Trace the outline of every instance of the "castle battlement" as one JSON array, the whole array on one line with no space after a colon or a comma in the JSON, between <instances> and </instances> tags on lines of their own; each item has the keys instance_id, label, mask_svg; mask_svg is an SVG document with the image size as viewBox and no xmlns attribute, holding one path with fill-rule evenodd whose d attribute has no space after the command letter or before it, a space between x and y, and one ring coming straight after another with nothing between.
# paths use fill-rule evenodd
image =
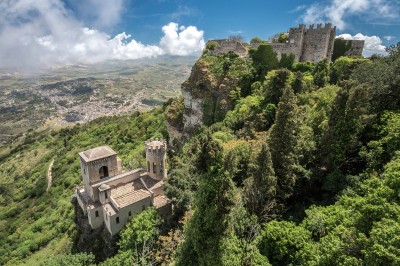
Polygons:
<instances>
[{"instance_id":1,"label":"castle battlement","mask_svg":"<svg viewBox=\"0 0 400 266\"><path fill-rule=\"evenodd\" d=\"M161 140L157 139L153 140L152 139L145 142L145 146L146 154L155 155L164 155L167 149L167 143L165 140Z\"/></svg>"},{"instance_id":2,"label":"castle battlement","mask_svg":"<svg viewBox=\"0 0 400 266\"><path fill-rule=\"evenodd\" d=\"M336 35L336 27L329 23L324 24L320 23L318 25L310 24L308 28L305 24L301 24L296 28L290 28L288 32L289 34L287 43L271 43L272 47L277 54L279 60L283 54L294 54L296 62L302 62L307 61L314 62L318 62L324 59L331 61ZM214 51L209 51L210 55L225 53L232 51L236 53L240 56L248 56L246 47L251 48L245 43L243 43L237 40L228 39L224 40L214 40L212 41L218 44ZM353 49L350 50L349 55L361 56L362 52L361 42L356 42ZM250 46L253 48L257 48L259 44L255 43Z\"/></svg>"}]
</instances>

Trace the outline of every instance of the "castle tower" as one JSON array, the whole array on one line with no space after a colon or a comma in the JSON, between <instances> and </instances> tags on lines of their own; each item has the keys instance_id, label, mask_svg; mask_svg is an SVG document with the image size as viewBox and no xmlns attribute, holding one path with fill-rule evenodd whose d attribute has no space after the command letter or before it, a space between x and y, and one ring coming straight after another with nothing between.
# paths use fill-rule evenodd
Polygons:
<instances>
[{"instance_id":1,"label":"castle tower","mask_svg":"<svg viewBox=\"0 0 400 266\"><path fill-rule=\"evenodd\" d=\"M158 180L162 180L166 175L166 155L167 145L165 140L161 140L155 139L157 140L149 140L145 142L145 143L147 170L148 175L154 179Z\"/></svg>"},{"instance_id":2,"label":"castle tower","mask_svg":"<svg viewBox=\"0 0 400 266\"><path fill-rule=\"evenodd\" d=\"M98 200L98 191L93 191L92 184L104 178L117 175L121 173L121 162L117 156L116 152L108 146L102 146L79 153L81 163L82 176L85 189L93 200Z\"/></svg>"}]
</instances>

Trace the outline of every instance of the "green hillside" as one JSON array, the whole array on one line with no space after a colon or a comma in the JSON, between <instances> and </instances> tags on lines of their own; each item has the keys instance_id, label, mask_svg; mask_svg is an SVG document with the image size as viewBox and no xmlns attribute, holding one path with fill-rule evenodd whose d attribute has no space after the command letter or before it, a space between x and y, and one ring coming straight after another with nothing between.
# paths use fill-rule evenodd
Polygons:
<instances>
[{"instance_id":1,"label":"green hillside","mask_svg":"<svg viewBox=\"0 0 400 266\"><path fill-rule=\"evenodd\" d=\"M70 201L73 195L75 186L81 182L79 162L77 153L83 150L105 144L109 145L116 150L127 168L142 166L144 162L143 151L143 142L152 137L166 137L166 125L162 109L158 108L148 113L138 113L128 116L100 118L87 124L64 129L58 132L50 131L29 134L21 145L9 151L8 155L1 158L0 170L0 265L15 265L19 264L36 265L41 261L45 261L51 255L71 252L76 231L75 227L73 206ZM47 192L47 171L52 160L54 160L52 171L53 183Z\"/></svg>"}]
</instances>

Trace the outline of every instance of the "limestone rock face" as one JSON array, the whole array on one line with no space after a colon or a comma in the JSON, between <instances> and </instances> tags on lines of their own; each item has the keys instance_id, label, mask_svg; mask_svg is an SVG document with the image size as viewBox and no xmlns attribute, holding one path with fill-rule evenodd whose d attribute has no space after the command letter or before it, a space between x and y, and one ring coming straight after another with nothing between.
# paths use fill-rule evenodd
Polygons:
<instances>
[{"instance_id":1,"label":"limestone rock face","mask_svg":"<svg viewBox=\"0 0 400 266\"><path fill-rule=\"evenodd\" d=\"M224 77L218 78L212 73L208 64L201 57L195 64L192 69L190 77L182 84L181 88L184 101L183 124L183 137L189 137L200 125L209 125L222 120L225 115L232 107L232 102L229 96L229 92L237 87L238 81L236 78L224 76Z\"/></svg>"}]
</instances>

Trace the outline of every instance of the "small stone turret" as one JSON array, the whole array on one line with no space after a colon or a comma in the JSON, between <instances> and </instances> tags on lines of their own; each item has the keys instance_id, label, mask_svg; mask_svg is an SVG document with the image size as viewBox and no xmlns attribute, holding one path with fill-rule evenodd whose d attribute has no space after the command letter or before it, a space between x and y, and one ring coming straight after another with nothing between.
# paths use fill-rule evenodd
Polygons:
<instances>
[{"instance_id":1,"label":"small stone turret","mask_svg":"<svg viewBox=\"0 0 400 266\"><path fill-rule=\"evenodd\" d=\"M155 139L157 140L149 140L145 142L146 157L147 165L147 169L148 175L154 179L158 180L162 180L166 175L166 158L167 144L165 140L161 140Z\"/></svg>"}]
</instances>

